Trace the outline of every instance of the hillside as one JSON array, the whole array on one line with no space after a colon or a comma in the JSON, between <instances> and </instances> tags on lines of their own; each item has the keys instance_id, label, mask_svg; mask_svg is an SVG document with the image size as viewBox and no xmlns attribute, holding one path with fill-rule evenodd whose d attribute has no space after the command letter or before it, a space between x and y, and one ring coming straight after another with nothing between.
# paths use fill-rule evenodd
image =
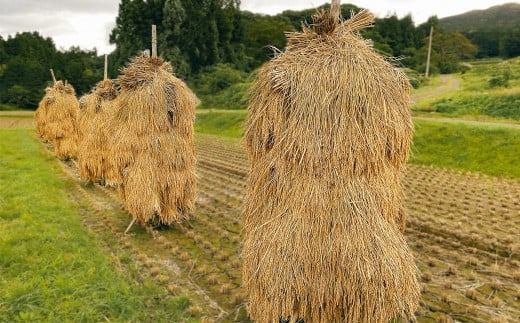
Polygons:
<instances>
[{"instance_id":1,"label":"hillside","mask_svg":"<svg viewBox=\"0 0 520 323\"><path fill-rule=\"evenodd\" d=\"M447 30L459 31L462 32L469 32L486 30L509 29L520 25L520 3L506 3L506 4L494 6L484 10L474 10L461 14L440 19L440 25Z\"/></svg>"}]
</instances>

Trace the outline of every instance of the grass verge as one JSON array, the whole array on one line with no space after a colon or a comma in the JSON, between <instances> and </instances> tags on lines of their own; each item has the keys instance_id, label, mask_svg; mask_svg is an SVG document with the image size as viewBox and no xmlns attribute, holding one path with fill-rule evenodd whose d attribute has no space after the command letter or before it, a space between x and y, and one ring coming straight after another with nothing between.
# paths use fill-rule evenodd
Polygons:
<instances>
[{"instance_id":1,"label":"grass verge","mask_svg":"<svg viewBox=\"0 0 520 323\"><path fill-rule=\"evenodd\" d=\"M462 123L448 123L433 121L415 120L416 130L412 152L411 163L423 164L479 172L495 176L502 176L520 178L520 130L506 127L489 125L466 125Z\"/></svg>"},{"instance_id":2,"label":"grass verge","mask_svg":"<svg viewBox=\"0 0 520 323\"><path fill-rule=\"evenodd\" d=\"M27 321L186 321L183 312L190 305L186 297L164 297L165 290L145 280L138 282L130 277L124 267L116 268L99 243L85 229L81 223L77 205L66 195L73 190L73 182L59 175L60 169L54 158L44 151L33 135L33 131L22 129L0 129L0 233L0 322Z\"/></svg>"},{"instance_id":3,"label":"grass verge","mask_svg":"<svg viewBox=\"0 0 520 323\"><path fill-rule=\"evenodd\" d=\"M195 130L197 132L232 138L241 138L243 135L244 122L247 115L247 110L223 110L221 111L211 111L198 113L196 117Z\"/></svg>"}]
</instances>

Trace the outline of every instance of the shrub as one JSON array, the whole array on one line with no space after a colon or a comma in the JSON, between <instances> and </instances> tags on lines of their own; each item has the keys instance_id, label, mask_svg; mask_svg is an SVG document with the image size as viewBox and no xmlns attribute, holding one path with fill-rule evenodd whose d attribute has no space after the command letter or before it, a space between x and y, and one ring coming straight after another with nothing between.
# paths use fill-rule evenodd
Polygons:
<instances>
[{"instance_id":1,"label":"shrub","mask_svg":"<svg viewBox=\"0 0 520 323\"><path fill-rule=\"evenodd\" d=\"M247 107L249 98L249 91L250 83L238 83L231 86L221 91L216 94L203 97L203 102L200 108L232 109L244 109Z\"/></svg>"},{"instance_id":2,"label":"shrub","mask_svg":"<svg viewBox=\"0 0 520 323\"><path fill-rule=\"evenodd\" d=\"M439 102L435 105L435 109L437 112L444 113L453 113L457 110L457 106L449 99L446 99Z\"/></svg>"},{"instance_id":3,"label":"shrub","mask_svg":"<svg viewBox=\"0 0 520 323\"><path fill-rule=\"evenodd\" d=\"M34 96L32 92L24 86L18 85L14 85L8 89L2 99L7 103L17 106L23 107L34 106Z\"/></svg>"},{"instance_id":4,"label":"shrub","mask_svg":"<svg viewBox=\"0 0 520 323\"><path fill-rule=\"evenodd\" d=\"M246 109L248 102L248 94L251 81L257 75L256 70L249 74L239 71L228 65L220 64L206 69L196 77L192 84L202 101L200 108L206 109L210 108L221 109Z\"/></svg>"},{"instance_id":5,"label":"shrub","mask_svg":"<svg viewBox=\"0 0 520 323\"><path fill-rule=\"evenodd\" d=\"M513 75L510 67L506 65L504 65L497 74L493 75L488 81L488 86L492 88L499 87L509 87L509 82Z\"/></svg>"},{"instance_id":6,"label":"shrub","mask_svg":"<svg viewBox=\"0 0 520 323\"><path fill-rule=\"evenodd\" d=\"M481 95L473 95L461 96L444 99L434 102L432 106L436 112L443 113L460 115L465 114L482 114L495 117L503 118L520 119L520 94L498 95L483 94Z\"/></svg>"},{"instance_id":7,"label":"shrub","mask_svg":"<svg viewBox=\"0 0 520 323\"><path fill-rule=\"evenodd\" d=\"M245 81L247 77L247 74L232 67L232 66L225 64L217 64L219 65L212 66L205 69L195 77L193 84L196 92L201 95L209 95L214 94L228 88L234 84L240 83Z\"/></svg>"}]
</instances>

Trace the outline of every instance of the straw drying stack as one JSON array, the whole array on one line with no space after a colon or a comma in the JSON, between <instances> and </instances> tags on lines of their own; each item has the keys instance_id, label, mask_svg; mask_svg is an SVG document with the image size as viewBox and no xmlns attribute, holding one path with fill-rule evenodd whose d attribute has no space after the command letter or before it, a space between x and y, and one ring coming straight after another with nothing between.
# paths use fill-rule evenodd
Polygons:
<instances>
[{"instance_id":1,"label":"straw drying stack","mask_svg":"<svg viewBox=\"0 0 520 323\"><path fill-rule=\"evenodd\" d=\"M45 90L45 95L39 103L38 107L35 113L35 117L36 129L38 134L44 141L48 141L48 135L46 131L48 120L47 113L49 105L54 102L53 91L53 87L47 87Z\"/></svg>"},{"instance_id":2,"label":"straw drying stack","mask_svg":"<svg viewBox=\"0 0 520 323\"><path fill-rule=\"evenodd\" d=\"M77 128L77 116L79 108L79 104L72 86L61 81L57 81L47 92L44 98L45 102L45 132L46 139L54 145L56 155L60 158L72 158L77 156L77 141L78 137Z\"/></svg>"},{"instance_id":3,"label":"straw drying stack","mask_svg":"<svg viewBox=\"0 0 520 323\"><path fill-rule=\"evenodd\" d=\"M126 207L139 224L169 225L186 219L192 209L195 195L195 160L193 134L193 125L195 117L195 108L198 100L185 84L173 75L170 64L157 57L148 57L143 55L136 58L123 70L118 80L121 89L117 100L116 111L109 125L113 129L111 157L121 179L120 190Z\"/></svg>"},{"instance_id":4,"label":"straw drying stack","mask_svg":"<svg viewBox=\"0 0 520 323\"><path fill-rule=\"evenodd\" d=\"M339 11L327 12L316 14L312 25L301 32L288 34L287 49L262 68L252 90L252 98L246 132L246 143L252 164L244 213L243 281L249 297L249 312L252 319L259 322L297 321L314 322L385 322L396 317L413 318L420 294L414 260L399 228L403 219L402 193L400 175L407 160L413 129L409 108L410 100L410 85L405 76L372 49L358 32L372 24L373 16L365 10L346 21L341 21Z\"/></svg>"},{"instance_id":5,"label":"straw drying stack","mask_svg":"<svg viewBox=\"0 0 520 323\"><path fill-rule=\"evenodd\" d=\"M81 179L91 181L97 181L105 178L110 168L108 163L109 151L108 135L106 125L113 109L117 92L116 86L112 80L107 79L98 83L93 91L80 100L80 113L78 118L78 122L80 137L78 153L78 160Z\"/></svg>"}]
</instances>

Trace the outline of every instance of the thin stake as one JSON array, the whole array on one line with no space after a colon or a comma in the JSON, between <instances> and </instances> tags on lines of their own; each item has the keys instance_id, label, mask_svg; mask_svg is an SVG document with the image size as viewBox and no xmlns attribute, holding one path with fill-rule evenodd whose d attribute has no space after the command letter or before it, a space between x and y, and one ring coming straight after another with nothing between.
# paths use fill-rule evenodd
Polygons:
<instances>
[{"instance_id":1,"label":"thin stake","mask_svg":"<svg viewBox=\"0 0 520 323\"><path fill-rule=\"evenodd\" d=\"M109 55L105 54L104 59L105 59L104 66L104 80L107 80L108 78L108 56Z\"/></svg>"},{"instance_id":2,"label":"thin stake","mask_svg":"<svg viewBox=\"0 0 520 323\"><path fill-rule=\"evenodd\" d=\"M50 72L52 77L53 83L56 83L57 82L53 69L50 69Z\"/></svg>"},{"instance_id":3,"label":"thin stake","mask_svg":"<svg viewBox=\"0 0 520 323\"><path fill-rule=\"evenodd\" d=\"M152 58L156 58L157 56L157 34L156 25L152 25Z\"/></svg>"},{"instance_id":4,"label":"thin stake","mask_svg":"<svg viewBox=\"0 0 520 323\"><path fill-rule=\"evenodd\" d=\"M427 56L426 68L425 73L425 77L429 77L430 65L431 54L432 46L432 41L434 28L432 24L430 31L429 42L429 44Z\"/></svg>"},{"instance_id":5,"label":"thin stake","mask_svg":"<svg viewBox=\"0 0 520 323\"><path fill-rule=\"evenodd\" d=\"M341 9L340 0L332 0L331 7L331 15L336 18L337 16L338 18L341 14Z\"/></svg>"},{"instance_id":6,"label":"thin stake","mask_svg":"<svg viewBox=\"0 0 520 323\"><path fill-rule=\"evenodd\" d=\"M134 224L136 220L135 217L128 226L124 233L125 234L127 234Z\"/></svg>"}]
</instances>

